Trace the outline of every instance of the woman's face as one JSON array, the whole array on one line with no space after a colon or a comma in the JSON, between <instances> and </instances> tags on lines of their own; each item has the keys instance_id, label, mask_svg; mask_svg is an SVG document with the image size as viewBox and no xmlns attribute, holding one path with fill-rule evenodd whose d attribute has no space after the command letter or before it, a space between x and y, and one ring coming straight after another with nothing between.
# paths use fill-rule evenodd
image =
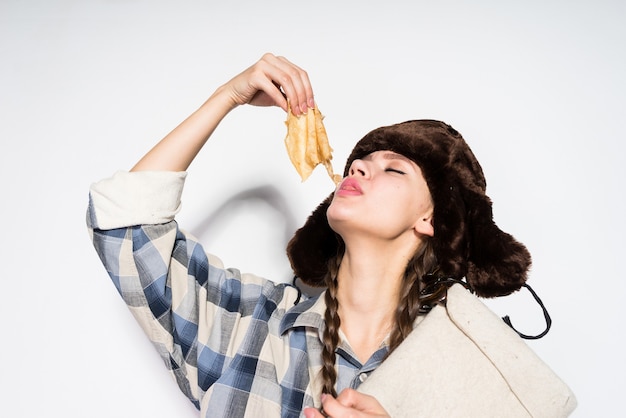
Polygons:
<instances>
[{"instance_id":1,"label":"woman's face","mask_svg":"<svg viewBox=\"0 0 626 418\"><path fill-rule=\"evenodd\" d=\"M425 235L432 236L433 232L431 220L433 205L427 185L417 164L405 157L392 151L376 151L352 163L348 175L338 186L327 212L327 217L331 228L347 241L352 235L370 237L377 239L390 240L403 236L407 237Z\"/></svg>"}]
</instances>

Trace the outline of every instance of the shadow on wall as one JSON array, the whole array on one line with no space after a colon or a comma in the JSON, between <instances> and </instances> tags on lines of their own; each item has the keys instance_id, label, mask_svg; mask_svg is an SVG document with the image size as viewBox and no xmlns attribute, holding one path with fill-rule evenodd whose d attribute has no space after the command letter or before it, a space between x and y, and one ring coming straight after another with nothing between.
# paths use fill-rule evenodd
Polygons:
<instances>
[{"instance_id":1,"label":"shadow on wall","mask_svg":"<svg viewBox=\"0 0 626 418\"><path fill-rule=\"evenodd\" d=\"M269 185L263 185L239 192L228 199L191 230L192 234L199 237L204 235L208 231L216 230L219 225L228 221L232 214L240 208L252 207L261 203L277 212L282 224L275 224L274 226L283 231L281 242L282 248L286 248L296 229L296 220L294 215L283 194L276 187ZM311 296L319 294L323 289L309 287L296 278L293 278L293 283L297 285L304 294Z\"/></svg>"}]
</instances>

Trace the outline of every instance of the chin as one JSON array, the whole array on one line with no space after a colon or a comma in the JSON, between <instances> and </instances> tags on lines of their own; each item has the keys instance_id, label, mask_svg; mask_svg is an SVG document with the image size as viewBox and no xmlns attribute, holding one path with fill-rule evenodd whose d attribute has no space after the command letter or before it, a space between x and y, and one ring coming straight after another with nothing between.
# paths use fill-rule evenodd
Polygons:
<instances>
[{"instance_id":1,"label":"chin","mask_svg":"<svg viewBox=\"0 0 626 418\"><path fill-rule=\"evenodd\" d=\"M348 217L332 216L327 213L327 220L330 227L334 232L340 235L349 228L350 221L349 223L350 218Z\"/></svg>"},{"instance_id":2,"label":"chin","mask_svg":"<svg viewBox=\"0 0 626 418\"><path fill-rule=\"evenodd\" d=\"M333 201L327 210L326 215L327 221L331 228L336 232L338 232L337 229L343 224L354 218L354 215L351 215L347 208L341 208L340 205L335 205Z\"/></svg>"}]
</instances>

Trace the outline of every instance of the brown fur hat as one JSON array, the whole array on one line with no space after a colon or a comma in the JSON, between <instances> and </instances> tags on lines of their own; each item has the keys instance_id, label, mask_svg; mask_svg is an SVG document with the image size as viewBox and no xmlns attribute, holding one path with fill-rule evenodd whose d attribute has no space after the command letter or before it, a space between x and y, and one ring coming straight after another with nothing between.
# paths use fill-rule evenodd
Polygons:
<instances>
[{"instance_id":1,"label":"brown fur hat","mask_svg":"<svg viewBox=\"0 0 626 418\"><path fill-rule=\"evenodd\" d=\"M384 150L394 151L414 161L421 169L430 191L434 203L433 220L434 234L432 242L438 265L435 274L441 277L466 278L469 285L479 296L490 297L507 295L519 289L526 280L531 258L525 246L497 227L493 220L491 199L485 194L486 182L482 170L472 151L459 133L447 124L432 120L416 120L376 129L369 133L357 143L347 161L344 172L346 177L352 162L375 151ZM302 228L297 231L287 246L287 253L296 276L309 286L323 286L328 260L337 254L340 238L329 226L326 216L327 209L332 199L332 194L315 209Z\"/></svg>"}]
</instances>

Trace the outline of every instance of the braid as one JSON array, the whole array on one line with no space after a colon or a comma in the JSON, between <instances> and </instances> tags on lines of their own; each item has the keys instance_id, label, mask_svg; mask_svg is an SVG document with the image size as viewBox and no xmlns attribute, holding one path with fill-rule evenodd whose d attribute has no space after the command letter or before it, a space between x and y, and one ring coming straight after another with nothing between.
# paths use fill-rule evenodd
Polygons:
<instances>
[{"instance_id":1,"label":"braid","mask_svg":"<svg viewBox=\"0 0 626 418\"><path fill-rule=\"evenodd\" d=\"M412 325L416 318L419 311L419 283L418 276L413 272L406 271L401 290L399 304L396 311L395 327L393 327L390 337L389 355L405 339L412 330Z\"/></svg>"},{"instance_id":2,"label":"braid","mask_svg":"<svg viewBox=\"0 0 626 418\"><path fill-rule=\"evenodd\" d=\"M323 335L323 347L322 356L323 364L321 372L323 385L322 392L337 397L335 386L337 376L337 372L335 368L336 358L335 350L339 342L339 330L341 321L338 313L339 303L337 299L337 274L340 257L336 257L334 265L331 261L329 271L326 277L327 289L325 296L326 309L324 318L326 325Z\"/></svg>"},{"instance_id":3,"label":"braid","mask_svg":"<svg viewBox=\"0 0 626 418\"><path fill-rule=\"evenodd\" d=\"M388 355L404 340L413 329L413 325L420 311L420 301L421 279L427 272L431 272L436 267L436 260L432 246L430 242L426 242L410 261L405 270L398 306L395 317L395 325L390 336L390 347ZM323 335L322 366L321 372L322 382L322 392L337 397L335 387L337 376L335 351L339 341L339 330L341 322L338 314L339 302L337 298L338 285L337 276L342 257L338 256L329 261L329 268L325 280L327 287L325 295L326 310L324 317L326 325Z\"/></svg>"},{"instance_id":4,"label":"braid","mask_svg":"<svg viewBox=\"0 0 626 418\"><path fill-rule=\"evenodd\" d=\"M421 279L426 273L432 271L436 263L433 249L429 242L423 245L421 250L417 252L408 264L404 274L398 307L396 313L396 322L390 336L390 345L388 355L395 350L413 329L413 325L420 311L421 301L420 302Z\"/></svg>"}]
</instances>

